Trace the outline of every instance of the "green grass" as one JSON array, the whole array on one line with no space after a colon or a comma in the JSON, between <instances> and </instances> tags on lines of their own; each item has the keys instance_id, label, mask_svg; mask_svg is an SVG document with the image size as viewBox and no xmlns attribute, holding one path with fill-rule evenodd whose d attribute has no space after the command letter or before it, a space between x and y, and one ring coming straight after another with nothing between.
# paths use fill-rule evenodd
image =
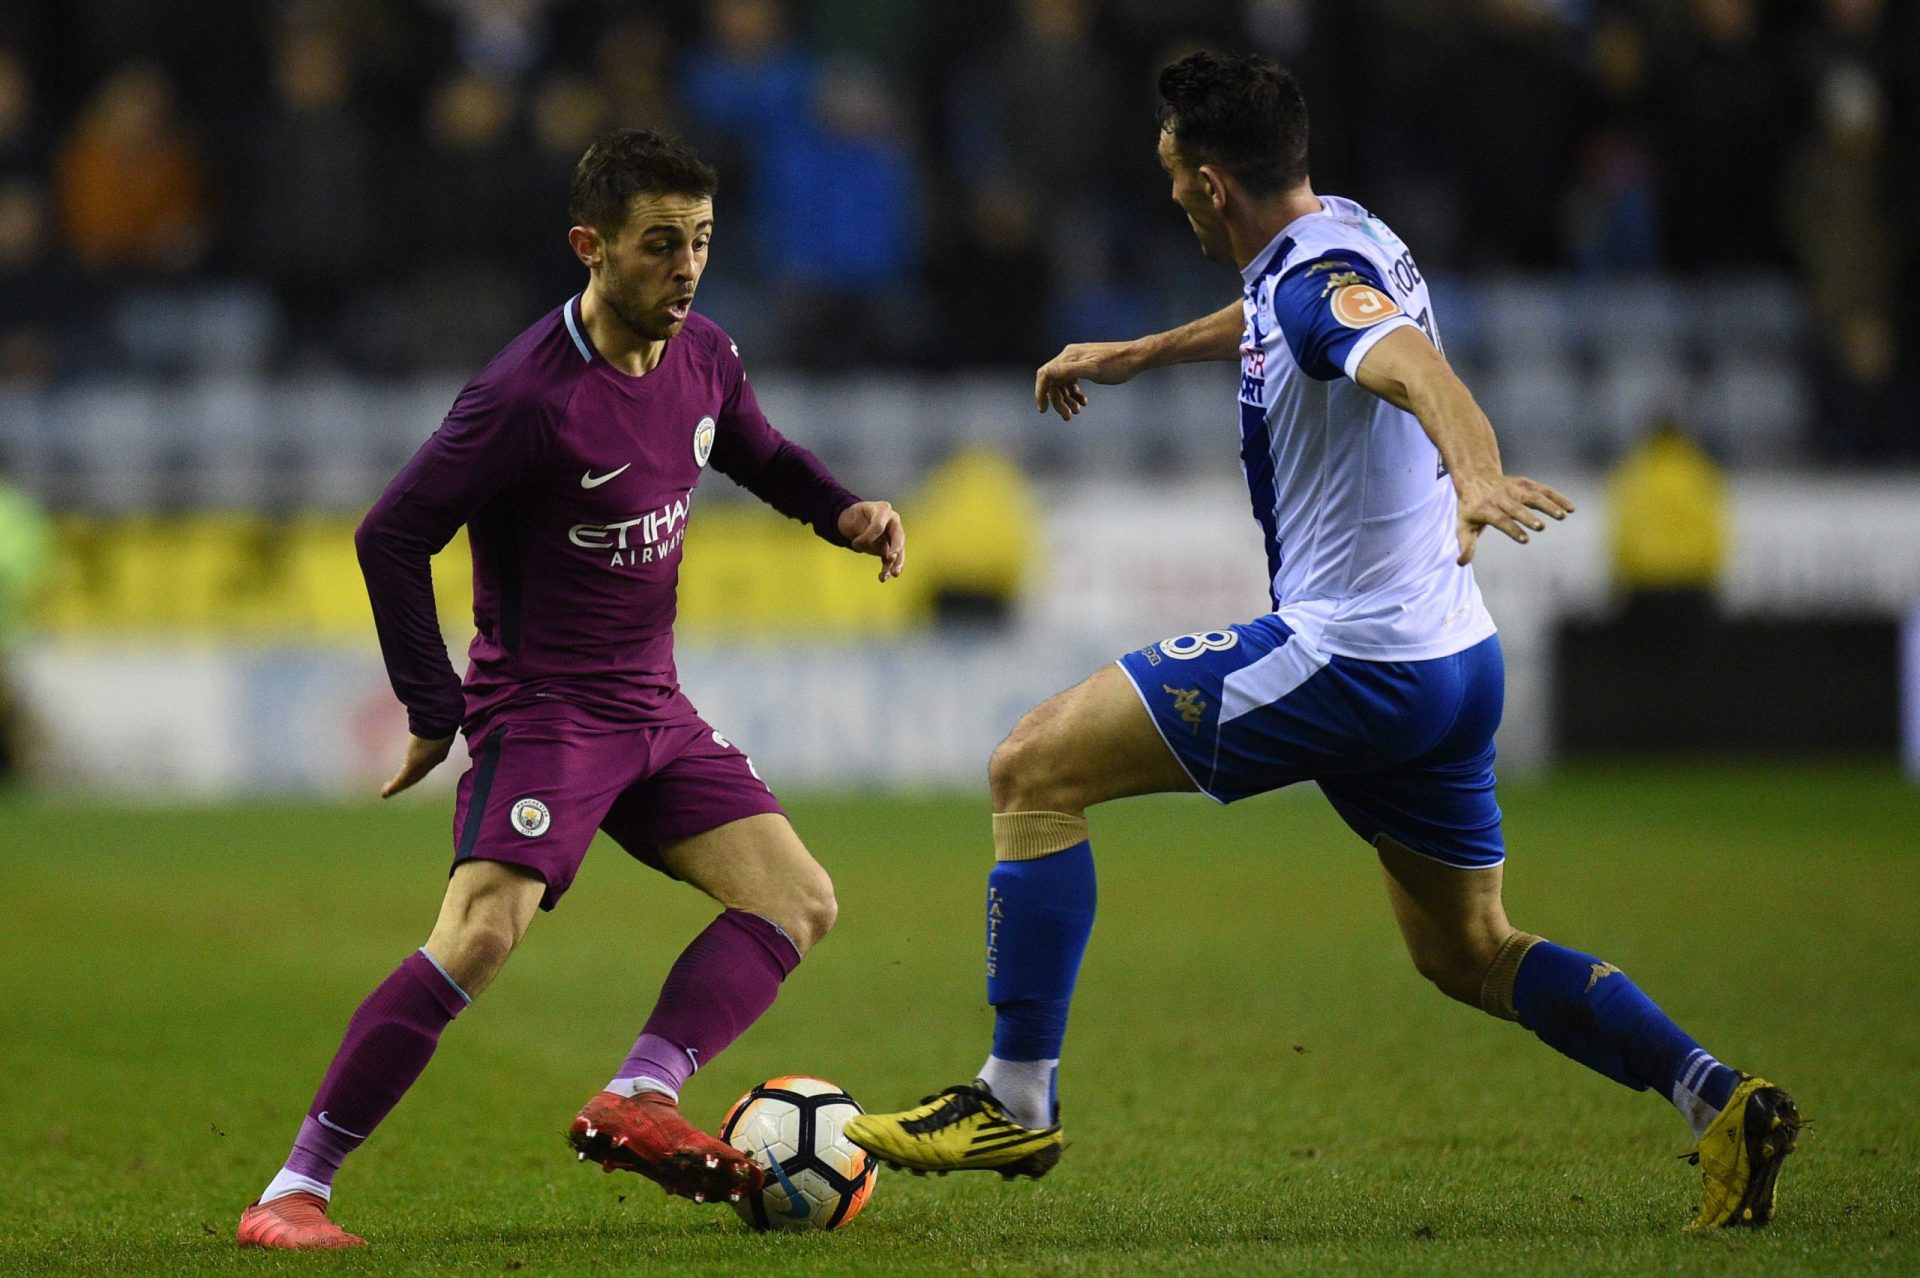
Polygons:
<instances>
[{"instance_id":1,"label":"green grass","mask_svg":"<svg viewBox=\"0 0 1920 1278\"><path fill-rule=\"evenodd\" d=\"M687 1273L957 1273L1850 1274L1920 1272L1920 1004L1914 989L1920 871L1920 795L1886 769L1617 769L1509 788L1509 908L1521 926L1601 953L1627 970L1713 1051L1789 1085L1814 1124L1788 1168L1775 1228L1695 1239L1678 1233L1697 1195L1684 1127L1668 1105L1593 1077L1520 1031L1445 1000L1417 980L1400 949L1370 856L1308 791L1217 809L1201 800L1141 800L1094 814L1103 906L1075 1012L1064 1084L1072 1151L1044 1182L883 1175L868 1212L841 1235L756 1237L726 1212L668 1200L646 1182L578 1167L562 1145L564 1123L624 1054L674 953L713 911L695 892L652 876L603 843L557 915L542 917L492 992L449 1031L427 1076L339 1179L337 1215L374 1245L347 1256L270 1256L232 1248L236 1215L277 1166L354 1003L426 934L449 855L444 804L147 811L0 800L0 1271L356 1273L653 1270ZM820 798L792 802L796 824L838 881L843 921L758 1027L689 1086L688 1112L712 1124L747 1085L775 1072L818 1072L883 1108L969 1076L989 1039L978 952L986 822L979 799Z\"/></svg>"}]
</instances>

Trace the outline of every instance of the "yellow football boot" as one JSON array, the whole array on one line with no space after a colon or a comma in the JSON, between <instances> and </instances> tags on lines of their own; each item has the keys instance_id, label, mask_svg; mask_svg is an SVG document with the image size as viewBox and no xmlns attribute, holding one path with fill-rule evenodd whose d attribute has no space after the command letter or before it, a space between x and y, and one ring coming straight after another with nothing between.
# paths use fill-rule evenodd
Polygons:
<instances>
[{"instance_id":1,"label":"yellow football boot","mask_svg":"<svg viewBox=\"0 0 1920 1278\"><path fill-rule=\"evenodd\" d=\"M1702 1207L1686 1229L1696 1231L1722 1227L1762 1227L1773 1217L1780 1164L1795 1147L1803 1122L1796 1104L1786 1092L1761 1078L1743 1075L1729 1101L1702 1136L1692 1159L1703 1172L1704 1188Z\"/></svg>"},{"instance_id":2,"label":"yellow football boot","mask_svg":"<svg viewBox=\"0 0 1920 1278\"><path fill-rule=\"evenodd\" d=\"M968 1170L998 1171L1004 1178L1040 1177L1058 1163L1065 1145L1060 1123L1038 1130L1014 1122L987 1088L977 1083L947 1088L917 1108L899 1113L858 1115L847 1122L844 1132L853 1142L895 1168L905 1168L918 1174Z\"/></svg>"}]
</instances>

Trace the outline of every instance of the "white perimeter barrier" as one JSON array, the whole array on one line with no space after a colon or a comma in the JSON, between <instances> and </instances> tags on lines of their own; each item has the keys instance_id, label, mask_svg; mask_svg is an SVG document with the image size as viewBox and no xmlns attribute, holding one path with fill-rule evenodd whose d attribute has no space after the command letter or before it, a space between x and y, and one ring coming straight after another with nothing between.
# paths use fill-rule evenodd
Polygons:
<instances>
[{"instance_id":1,"label":"white perimeter barrier","mask_svg":"<svg viewBox=\"0 0 1920 1278\"><path fill-rule=\"evenodd\" d=\"M1169 486L1100 480L1048 489L1037 577L1013 627L986 637L936 636L855 646L683 647L678 661L689 695L714 724L749 752L774 787L984 787L986 756L1023 710L1132 647L1256 615L1265 609L1262 552L1242 488L1229 478ZM30 644L17 655L16 672L43 746L39 775L47 785L194 798L282 792L371 793L399 761L405 729L370 637L363 651L184 647L146 643ZM1732 488L1733 549L1723 599L1736 613L1905 617L1920 599L1920 484L1908 479L1782 476L1742 478ZM1501 632L1508 665L1508 707L1499 742L1505 771L1539 767L1549 761L1552 676L1549 636L1558 617L1603 609L1609 600L1604 495L1593 478L1549 476L1580 503L1579 514L1521 548L1494 534L1483 539L1476 568ZM1920 672L1906 679L1920 724ZM459 773L458 757L434 779L445 788Z\"/></svg>"}]
</instances>

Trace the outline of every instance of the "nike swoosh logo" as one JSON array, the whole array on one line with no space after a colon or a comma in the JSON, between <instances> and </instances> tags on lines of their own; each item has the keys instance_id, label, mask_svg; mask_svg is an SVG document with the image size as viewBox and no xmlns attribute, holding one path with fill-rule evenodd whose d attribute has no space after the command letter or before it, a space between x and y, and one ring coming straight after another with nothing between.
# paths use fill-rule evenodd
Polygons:
<instances>
[{"instance_id":1,"label":"nike swoosh logo","mask_svg":"<svg viewBox=\"0 0 1920 1278\"><path fill-rule=\"evenodd\" d=\"M323 1111L316 1119L320 1124L332 1131L356 1140L366 1140L365 1136L350 1131L330 1120L327 1112Z\"/></svg>"},{"instance_id":2,"label":"nike swoosh logo","mask_svg":"<svg viewBox=\"0 0 1920 1278\"><path fill-rule=\"evenodd\" d=\"M581 485L582 489L593 489L613 479L630 467L632 463L630 462L621 467L606 474L598 477L594 476L590 469L582 475Z\"/></svg>"},{"instance_id":3,"label":"nike swoosh logo","mask_svg":"<svg viewBox=\"0 0 1920 1278\"><path fill-rule=\"evenodd\" d=\"M789 1206L784 1214L789 1218L795 1220L805 1220L811 1215L811 1209L806 1200L797 1190L773 1153L770 1144L763 1141L763 1147L771 1169L786 1195Z\"/></svg>"}]
</instances>

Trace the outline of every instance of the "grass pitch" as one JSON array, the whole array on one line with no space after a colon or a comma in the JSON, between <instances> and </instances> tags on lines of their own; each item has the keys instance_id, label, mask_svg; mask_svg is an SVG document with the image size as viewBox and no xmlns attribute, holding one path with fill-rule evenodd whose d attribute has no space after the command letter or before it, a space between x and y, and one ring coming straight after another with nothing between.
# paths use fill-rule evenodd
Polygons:
<instances>
[{"instance_id":1,"label":"grass pitch","mask_svg":"<svg viewBox=\"0 0 1920 1278\"><path fill-rule=\"evenodd\" d=\"M1131 801L1093 815L1103 900L1062 1075L1070 1154L1040 1183L883 1174L867 1213L842 1234L756 1237L723 1208L693 1208L634 1178L576 1166L561 1139L567 1119L621 1059L677 949L714 911L695 892L652 876L603 842L557 915L541 918L493 990L450 1029L428 1074L338 1181L336 1215L373 1245L343 1256L265 1255L232 1247L235 1218L276 1167L355 1002L426 934L449 857L446 804L142 811L0 800L0 1271L346 1273L664 1270L683 1273L875 1273L1910 1274L1920 1270L1920 1005L1914 987L1920 871L1920 795L1885 769L1765 770L1583 770L1508 790L1508 904L1517 924L1616 961L1714 1052L1789 1086L1814 1124L1786 1168L1778 1222L1762 1234L1680 1235L1698 1189L1681 1120L1660 1099L1629 1093L1424 986L1403 956L1370 857L1309 789L1219 809L1201 799ZM711 1125L750 1083L779 1072L817 1072L881 1109L970 1076L989 1040L979 950L987 832L983 800L794 800L795 823L838 880L843 920L760 1025L689 1085L686 1109Z\"/></svg>"}]
</instances>

